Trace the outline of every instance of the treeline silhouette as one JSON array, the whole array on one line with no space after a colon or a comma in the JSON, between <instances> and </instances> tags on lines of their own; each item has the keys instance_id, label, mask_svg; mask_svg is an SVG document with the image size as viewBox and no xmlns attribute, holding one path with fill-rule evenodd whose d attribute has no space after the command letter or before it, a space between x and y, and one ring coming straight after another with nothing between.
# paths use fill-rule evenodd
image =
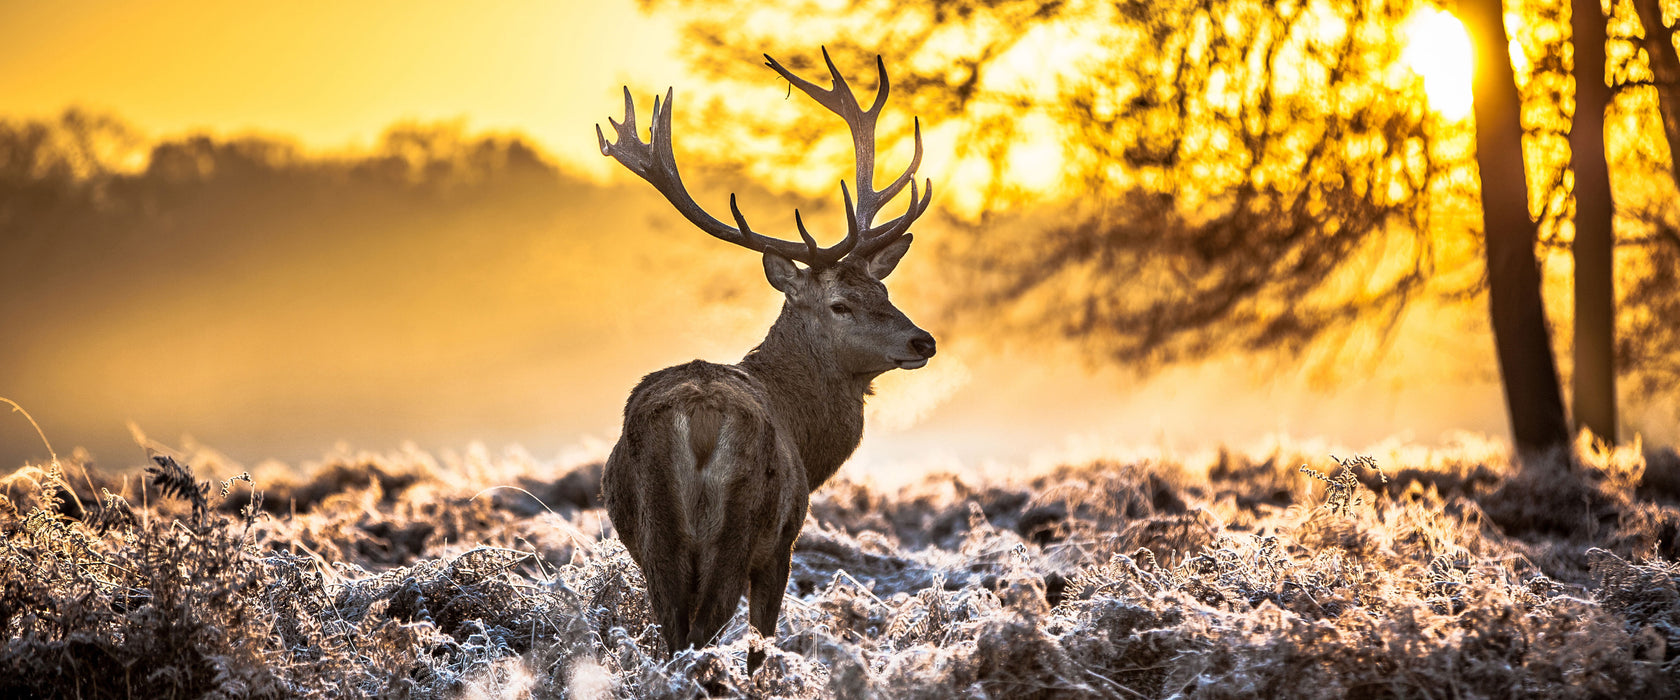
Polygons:
<instances>
[{"instance_id":1,"label":"treeline silhouette","mask_svg":"<svg viewBox=\"0 0 1680 700\"><path fill-rule=\"evenodd\" d=\"M392 214L471 200L495 191L548 192L582 184L565 177L531 145L517 136L466 136L457 125L403 124L389 129L370 153L314 156L288 140L258 136L223 138L197 134L147 144L116 117L72 109L50 121L0 121L0 247L0 273L49 284L65 280L61 265L80 269L75 286L86 284L102 259L125 267L137 264L206 261L235 251L315 238L310 226L278 227L277 219L342 212L351 207L363 214Z\"/></svg>"},{"instance_id":2,"label":"treeline silhouette","mask_svg":"<svg viewBox=\"0 0 1680 700\"><path fill-rule=\"evenodd\" d=\"M699 237L641 214L653 197L640 191L592 183L564 171L522 136L469 134L458 124L398 124L363 151L315 153L281 137L190 134L149 141L116 117L72 109L52 119L0 121L0 392L29 407L55 441L90 446L101 459L139 458L122 426L130 419L170 440L186 432L251 456L301 459L340 439L391 444L404 439L511 441L608 425L632 373L615 374L617 357L649 367L668 357L631 343L629 317L651 324L678 323L649 311L723 286ZM0 463L45 457L39 441L11 421L0 429ZM634 272L648 266L670 279L696 274L703 284L641 287ZM577 400L556 400L544 395L564 386Z\"/></svg>"}]
</instances>

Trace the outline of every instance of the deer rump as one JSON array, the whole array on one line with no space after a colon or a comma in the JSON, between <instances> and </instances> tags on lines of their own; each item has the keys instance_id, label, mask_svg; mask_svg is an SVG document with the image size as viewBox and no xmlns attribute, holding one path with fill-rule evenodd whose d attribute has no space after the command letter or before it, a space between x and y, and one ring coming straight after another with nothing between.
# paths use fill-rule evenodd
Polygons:
<instances>
[{"instance_id":1,"label":"deer rump","mask_svg":"<svg viewBox=\"0 0 1680 700\"><path fill-rule=\"evenodd\" d=\"M790 440L773 420L766 391L751 375L736 367L696 361L649 374L633 391L626 407L623 434L607 461L603 475L603 495L610 519L647 581L652 610L670 652L709 645L733 615L742 596L750 591L749 620L762 636L773 638L790 566L791 550L808 505L805 471Z\"/></svg>"}]
</instances>

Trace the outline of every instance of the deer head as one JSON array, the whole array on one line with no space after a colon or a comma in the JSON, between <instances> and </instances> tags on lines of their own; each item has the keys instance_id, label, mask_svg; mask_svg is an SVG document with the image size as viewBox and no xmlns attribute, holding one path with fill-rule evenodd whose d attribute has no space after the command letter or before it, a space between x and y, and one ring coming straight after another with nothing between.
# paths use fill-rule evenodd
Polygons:
<instances>
[{"instance_id":1,"label":"deer head","mask_svg":"<svg viewBox=\"0 0 1680 700\"><path fill-rule=\"evenodd\" d=\"M883 280L896 266L912 242L909 226L926 211L932 196L931 180L920 191L914 179L923 153L918 120L914 121L914 154L908 168L883 189L873 188L876 121L889 96L890 86L884 62L877 56L879 87L872 105L864 110L824 48L823 56L834 83L826 90L797 76L766 54L767 65L807 95L842 118L850 129L854 146L857 199L855 204L844 180L840 184L847 216L847 232L840 242L824 249L815 241L795 209L795 223L800 242L766 236L752 231L731 193L730 206L734 227L708 214L692 199L681 179L672 150L672 110L674 90L654 102L649 141L643 142L637 133L634 102L627 87L624 92L625 112L623 123L608 119L618 138L610 144L597 125L600 150L654 186L691 223L712 236L762 254L765 274L770 284L786 296L782 322L798 323L804 336L825 341L835 363L847 374L872 377L894 368L917 369L936 353L934 337L916 326L890 302ZM878 225L873 222L882 207L909 186L909 203L903 215Z\"/></svg>"}]
</instances>

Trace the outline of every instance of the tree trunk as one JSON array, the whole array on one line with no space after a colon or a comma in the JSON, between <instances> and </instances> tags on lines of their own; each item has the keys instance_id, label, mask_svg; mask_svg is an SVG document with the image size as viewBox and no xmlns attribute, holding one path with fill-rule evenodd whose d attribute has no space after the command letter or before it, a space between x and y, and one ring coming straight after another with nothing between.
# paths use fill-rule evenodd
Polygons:
<instances>
[{"instance_id":1,"label":"tree trunk","mask_svg":"<svg viewBox=\"0 0 1680 700\"><path fill-rule=\"evenodd\" d=\"M1488 270L1491 322L1515 445L1520 452L1534 452L1569 443L1569 431L1540 291L1540 273L1535 251L1538 230L1528 211L1527 183L1523 163L1519 99L1508 52L1508 43L1500 0L1476 0L1459 4L1475 47L1474 108Z\"/></svg>"},{"instance_id":2,"label":"tree trunk","mask_svg":"<svg viewBox=\"0 0 1680 700\"><path fill-rule=\"evenodd\" d=\"M1613 207L1605 149L1604 117L1610 94L1605 79L1606 22L1598 0L1572 0L1572 18L1576 104L1570 136L1576 207L1574 221L1574 366L1572 407L1577 429L1590 429L1598 438L1614 444L1617 439L1617 411L1614 364Z\"/></svg>"},{"instance_id":3,"label":"tree trunk","mask_svg":"<svg viewBox=\"0 0 1680 700\"><path fill-rule=\"evenodd\" d=\"M1680 56L1677 56L1671 31L1663 24L1660 0L1633 0L1645 37L1641 45L1647 52L1658 98L1658 107L1671 157L1671 173L1680 185ZM1578 52L1577 65L1580 66Z\"/></svg>"}]
</instances>

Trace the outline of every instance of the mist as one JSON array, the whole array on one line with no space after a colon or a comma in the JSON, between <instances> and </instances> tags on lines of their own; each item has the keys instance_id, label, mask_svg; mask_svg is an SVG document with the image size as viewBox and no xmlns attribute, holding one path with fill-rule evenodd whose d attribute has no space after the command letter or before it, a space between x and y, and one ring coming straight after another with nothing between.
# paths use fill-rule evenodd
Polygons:
<instances>
[{"instance_id":1,"label":"mist","mask_svg":"<svg viewBox=\"0 0 1680 700\"><path fill-rule=\"evenodd\" d=\"M58 123L7 122L0 253L0 393L29 409L60 456L82 447L93 461L118 469L144 460L128 425L167 445L205 444L239 463L299 463L340 447L381 451L411 443L428 450L524 448L538 457L600 453L615 439L624 398L642 374L692 358L732 363L758 343L781 301L763 280L757 256L696 232L639 180L602 184L564 169L518 134L465 134L459 125L398 125L370 151L310 154L280 137L178 136L112 150L84 145L124 142L121 120L71 113ZM1337 355L1297 364L1274 357L1221 356L1143 376L1089 359L1074 342L1027 336L966 316L944 242L976 234L975 226L933 215L917 230L918 245L888 284L900 308L940 338L941 353L926 369L883 375L869 406L867 436L848 469L855 476L894 483L931 469L1010 470L1131 450L1189 454L1227 444L1251 447L1293 436L1324 436L1356 448L1395 438L1427 444L1453 440L1458 431L1500 434L1506 429L1485 324L1474 310L1420 310L1409 317L1388 353L1347 364ZM763 230L790 229L792 208L803 207L819 236L840 229L838 206L759 190L736 177L695 167L698 200L719 211L730 187L741 190L743 208ZM20 415L0 419L0 462L46 460L46 448Z\"/></svg>"}]
</instances>

